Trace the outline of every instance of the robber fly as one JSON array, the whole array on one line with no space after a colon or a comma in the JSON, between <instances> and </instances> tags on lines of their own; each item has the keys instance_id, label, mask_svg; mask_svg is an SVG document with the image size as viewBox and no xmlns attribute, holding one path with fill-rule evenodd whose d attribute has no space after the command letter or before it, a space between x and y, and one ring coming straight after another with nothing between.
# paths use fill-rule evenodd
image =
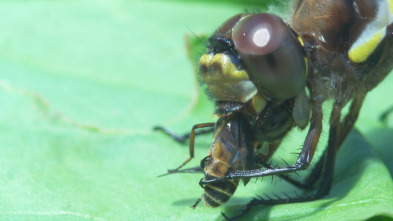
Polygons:
<instances>
[{"instance_id":1,"label":"robber fly","mask_svg":"<svg viewBox=\"0 0 393 221\"><path fill-rule=\"evenodd\" d=\"M307 169L311 163L321 135L323 114L322 105L326 100L333 99L334 103L330 118L329 140L326 149L307 179L311 186L318 178L323 180L312 195L300 196L296 198L269 200L269 204L307 201L320 198L328 194L331 187L336 154L347 135L353 127L367 93L379 84L393 68L393 2L386 0L298 0L293 3L294 8L291 26L275 15L264 13L247 13L234 16L223 23L209 39L208 50L200 59L200 81L207 86L207 91L216 104L216 113L219 117L217 123L195 125L191 133L190 148L191 156L178 168L168 173L176 173L193 157L193 140L195 136L195 129L203 127L215 127L214 140L208 155L201 164L205 177L199 182L205 189L204 199L207 205L214 206L224 203L227 199L222 196L209 196L208 186L216 192L224 192L219 183L237 182L240 178L246 182L251 178L287 174ZM286 133L294 127L304 128L309 125L309 129L296 163L282 167L272 167L266 163L285 137ZM247 206L242 215L255 205L267 203L265 199L254 199ZM342 108L351 101L349 113L341 117ZM225 166L212 167L210 161L222 162ZM231 196L236 188L232 188L224 193ZM260 153L261 146L268 149ZM220 156L230 152L229 157ZM311 119L307 114L311 110ZM234 151L229 151L230 145ZM236 158L236 153L242 158ZM212 200L217 204L211 205ZM233 133L234 128L238 133Z\"/></svg>"}]
</instances>

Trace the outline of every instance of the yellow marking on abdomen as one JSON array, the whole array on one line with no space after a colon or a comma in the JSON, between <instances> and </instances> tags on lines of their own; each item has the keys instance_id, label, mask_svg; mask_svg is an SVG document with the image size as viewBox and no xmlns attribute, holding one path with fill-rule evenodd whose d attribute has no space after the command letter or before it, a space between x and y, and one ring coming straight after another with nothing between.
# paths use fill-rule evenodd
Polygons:
<instances>
[{"instance_id":1,"label":"yellow marking on abdomen","mask_svg":"<svg viewBox=\"0 0 393 221\"><path fill-rule=\"evenodd\" d=\"M211 185L206 184L206 186L216 191L224 194L230 197L234 194L229 192L228 192L218 187Z\"/></svg>"},{"instance_id":2,"label":"yellow marking on abdomen","mask_svg":"<svg viewBox=\"0 0 393 221\"><path fill-rule=\"evenodd\" d=\"M225 202L223 202L219 199L217 199L210 195L209 193L205 192L204 195L204 197L208 197L209 198L216 203L220 205L221 205Z\"/></svg>"}]
</instances>

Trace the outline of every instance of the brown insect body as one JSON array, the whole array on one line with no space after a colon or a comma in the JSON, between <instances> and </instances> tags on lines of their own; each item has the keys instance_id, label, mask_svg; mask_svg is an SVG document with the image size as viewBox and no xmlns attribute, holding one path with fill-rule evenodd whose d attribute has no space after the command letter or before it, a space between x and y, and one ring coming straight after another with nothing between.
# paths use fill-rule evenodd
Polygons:
<instances>
[{"instance_id":1,"label":"brown insect body","mask_svg":"<svg viewBox=\"0 0 393 221\"><path fill-rule=\"evenodd\" d=\"M231 172L238 170L250 170L259 168L267 162L273 154L286 134L295 124L292 116L291 107L292 99L279 105L274 105L268 117L256 121L255 124L263 120L263 124L254 128L250 127L250 121L254 120L255 115L248 111L250 108L243 107L238 111L227 116L223 116L216 122L213 141L206 158L201 161L201 166L205 175L204 181L225 177ZM203 186L205 192L203 198L207 207L217 207L229 200L236 190L239 183L240 179L230 179L228 180L208 183ZM245 186L251 178L242 178Z\"/></svg>"},{"instance_id":2,"label":"brown insect body","mask_svg":"<svg viewBox=\"0 0 393 221\"><path fill-rule=\"evenodd\" d=\"M224 177L230 172L236 170L245 170L254 169L254 149L250 131L244 117L235 114L235 115L228 117L222 117L217 121L214 134L213 142L206 158L201 162L201 166L206 175L205 180ZM205 193L203 197L206 206L211 207L217 207L226 202L234 193L239 183L239 179L233 179L225 181L217 182L206 184L204 187ZM250 179L243 179L245 185Z\"/></svg>"}]
</instances>

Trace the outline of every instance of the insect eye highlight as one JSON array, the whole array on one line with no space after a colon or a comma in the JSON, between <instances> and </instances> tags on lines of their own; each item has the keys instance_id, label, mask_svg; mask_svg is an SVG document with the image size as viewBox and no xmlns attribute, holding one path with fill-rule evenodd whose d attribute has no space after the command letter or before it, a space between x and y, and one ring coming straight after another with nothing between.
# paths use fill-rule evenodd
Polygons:
<instances>
[{"instance_id":1,"label":"insect eye highlight","mask_svg":"<svg viewBox=\"0 0 393 221\"><path fill-rule=\"evenodd\" d=\"M247 16L240 20L233 29L232 34L232 38L235 47L251 79L259 90L267 95L277 99L285 99L293 97L297 95L302 87L304 87L307 73L306 62L304 50L294 33L282 19L274 15L265 13L260 13Z\"/></svg>"}]
</instances>

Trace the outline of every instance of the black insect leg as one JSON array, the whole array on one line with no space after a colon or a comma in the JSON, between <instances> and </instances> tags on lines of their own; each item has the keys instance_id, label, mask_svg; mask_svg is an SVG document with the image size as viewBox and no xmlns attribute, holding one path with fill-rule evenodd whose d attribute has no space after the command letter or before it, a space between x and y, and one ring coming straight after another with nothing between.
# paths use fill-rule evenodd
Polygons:
<instances>
[{"instance_id":1,"label":"black insect leg","mask_svg":"<svg viewBox=\"0 0 393 221\"><path fill-rule=\"evenodd\" d=\"M313 187L304 182L304 183L295 179L292 178L286 174L280 174L276 176L278 176L282 179L296 187L301 188L307 190L311 189ZM262 165L266 168L272 169L274 168L270 165L266 163L262 163Z\"/></svg>"},{"instance_id":2,"label":"black insect leg","mask_svg":"<svg viewBox=\"0 0 393 221\"><path fill-rule=\"evenodd\" d=\"M352 130L357 119L364 100L365 98L365 94L361 93L354 97L353 101L352 101L349 113L345 116L344 121L342 122L340 128L341 126L339 141L339 148L351 130ZM390 111L393 111L393 107L392 110Z\"/></svg>"},{"instance_id":3,"label":"black insect leg","mask_svg":"<svg viewBox=\"0 0 393 221\"><path fill-rule=\"evenodd\" d=\"M321 197L319 197L314 195L308 194L300 196L294 191L295 196L290 196L286 193L282 193L286 196L282 197L275 195L275 199L268 195L260 196L250 201L246 206L246 208L239 214L233 217L229 217L222 213L226 220L236 220L242 217L248 213L254 206L265 205L275 205L279 204L292 203L310 201ZM316 166L315 166L310 174L314 174L313 179L316 177L319 178L322 176L321 171L325 171L328 164L326 163L327 157L327 150L325 150L324 154L319 160ZM307 177L304 182L300 182L292 179L285 174L280 174L279 176L296 187L305 189L309 192L314 183L311 184L307 182ZM314 182L319 179L315 179Z\"/></svg>"},{"instance_id":4,"label":"black insect leg","mask_svg":"<svg viewBox=\"0 0 393 221\"><path fill-rule=\"evenodd\" d=\"M180 143L184 143L186 140L190 138L191 134L192 133L186 133L182 135L179 135L177 134L172 130L166 127L161 126L157 126L152 129L156 131L161 131L170 136L171 138ZM210 129L200 130L199 130L195 132L195 136L211 133L214 131L214 128L208 128Z\"/></svg>"},{"instance_id":5,"label":"black insect leg","mask_svg":"<svg viewBox=\"0 0 393 221\"><path fill-rule=\"evenodd\" d=\"M172 173L176 173L177 172L185 165L194 157L194 144L196 133L195 134L196 129L204 128L209 127L214 127L215 123L201 123L203 124L198 124L193 126L190 135L190 142L189 147L190 153L190 157L186 160L178 167L177 168L172 170L168 170L168 174Z\"/></svg>"},{"instance_id":6,"label":"black insect leg","mask_svg":"<svg viewBox=\"0 0 393 221\"><path fill-rule=\"evenodd\" d=\"M230 173L226 176L221 178L217 178L208 180L203 180L199 183L203 184L225 180L231 179L260 177L274 175L284 174L303 170L307 169L314 155L316 148L317 147L322 129L322 101L313 101L312 110L311 124L306 138L301 152L296 163L290 166L268 169L240 170L235 171Z\"/></svg>"},{"instance_id":7,"label":"black insect leg","mask_svg":"<svg viewBox=\"0 0 393 221\"><path fill-rule=\"evenodd\" d=\"M365 97L365 94L358 94L353 100L351 104L350 110L343 120L344 121L340 123L340 129L337 148L336 153L340 147L347 136L352 129L357 119L362 105ZM317 180L319 180L322 174L326 163L327 157L327 151L326 149L323 155L322 155L320 159L317 163L314 168L304 181L304 184L310 186L308 187L312 187ZM332 119L336 118L336 117L332 115ZM342 106L344 105L339 105Z\"/></svg>"},{"instance_id":8,"label":"black insect leg","mask_svg":"<svg viewBox=\"0 0 393 221\"><path fill-rule=\"evenodd\" d=\"M285 193L285 197L282 198L276 195L274 199L266 195L265 198L261 197L256 198L252 200L246 205L246 209L243 210L239 215L229 218L223 214L227 220L235 220L243 216L249 212L253 206L262 205L272 205L288 203L292 203L309 201L321 198L325 196L329 193L331 187L333 176L336 153L338 149L339 141L340 137L340 131L341 127L340 120L342 106L335 104L331 115L330 122L330 128L328 146L323 155L319 160L316 166L310 174L316 176L316 171L321 173L318 177L322 178L321 182L317 189L314 193L301 196L296 195L294 198L286 194ZM351 114L350 112L347 116Z\"/></svg>"},{"instance_id":9,"label":"black insect leg","mask_svg":"<svg viewBox=\"0 0 393 221\"><path fill-rule=\"evenodd\" d=\"M159 177L165 176L170 174L181 173L201 173L203 172L201 167L199 166L195 167L189 168L178 170L173 172L169 172L158 176Z\"/></svg>"}]
</instances>

